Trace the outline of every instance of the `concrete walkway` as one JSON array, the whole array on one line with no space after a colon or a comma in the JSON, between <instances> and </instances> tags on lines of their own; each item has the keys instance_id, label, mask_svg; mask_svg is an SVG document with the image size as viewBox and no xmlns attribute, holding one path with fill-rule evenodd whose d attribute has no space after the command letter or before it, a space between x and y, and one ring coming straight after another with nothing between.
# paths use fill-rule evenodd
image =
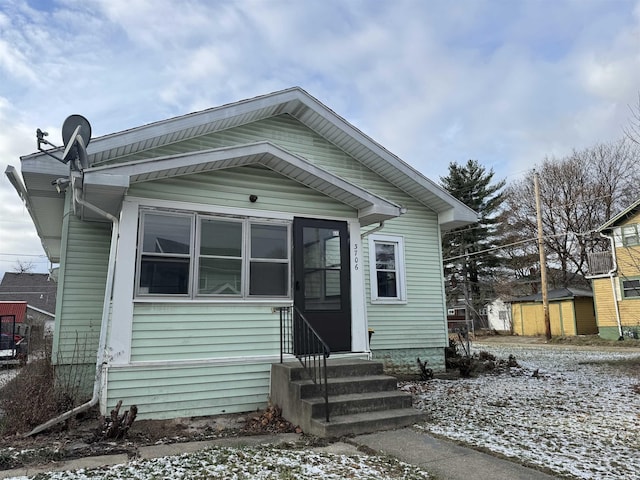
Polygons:
<instances>
[{"instance_id":1,"label":"concrete walkway","mask_svg":"<svg viewBox=\"0 0 640 480\"><path fill-rule=\"evenodd\" d=\"M450 441L442 440L410 428L381 432L365 435L356 436L354 442L358 445L370 448L377 452L387 454L407 463L418 466L432 474L439 480L547 480L557 478L507 460L501 459L488 454L460 446Z\"/></svg>"},{"instance_id":2,"label":"concrete walkway","mask_svg":"<svg viewBox=\"0 0 640 480\"><path fill-rule=\"evenodd\" d=\"M526 467L439 439L410 428L356 436L346 442L338 442L312 450L338 454L357 455L359 448L365 447L378 453L392 456L400 460L420 467L435 476L437 480L547 480L556 478ZM295 443L302 437L297 434L280 434L243 437L231 437L206 441L146 446L138 449L139 458L147 459L198 451L211 446L223 446L238 447L271 444ZM94 468L125 463L129 460L126 454L118 454L83 458L41 466L0 471L0 479L23 476L31 476L44 472Z\"/></svg>"}]
</instances>

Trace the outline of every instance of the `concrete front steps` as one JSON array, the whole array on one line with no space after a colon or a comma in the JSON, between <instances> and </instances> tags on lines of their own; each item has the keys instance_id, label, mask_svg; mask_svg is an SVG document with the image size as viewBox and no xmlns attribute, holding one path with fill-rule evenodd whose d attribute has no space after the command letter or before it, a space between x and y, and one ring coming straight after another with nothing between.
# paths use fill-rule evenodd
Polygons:
<instances>
[{"instance_id":1,"label":"concrete front steps","mask_svg":"<svg viewBox=\"0 0 640 480\"><path fill-rule=\"evenodd\" d=\"M306 433L322 437L338 437L393 429L407 426L422 420L423 415L412 407L411 395L397 390L397 380L393 377L383 374L383 365L379 362L357 359L329 359L327 363L328 391L329 395L329 422L326 421L324 396L320 388L309 379L306 372L298 361L272 365L271 376L271 401L282 409L283 418L298 426Z\"/></svg>"}]
</instances>

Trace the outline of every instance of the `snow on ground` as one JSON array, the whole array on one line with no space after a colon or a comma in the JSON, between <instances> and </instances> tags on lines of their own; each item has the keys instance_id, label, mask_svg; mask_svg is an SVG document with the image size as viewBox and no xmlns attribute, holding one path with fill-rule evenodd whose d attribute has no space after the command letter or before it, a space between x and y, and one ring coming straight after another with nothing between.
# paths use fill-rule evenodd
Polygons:
<instances>
[{"instance_id":1,"label":"snow on ground","mask_svg":"<svg viewBox=\"0 0 640 480\"><path fill-rule=\"evenodd\" d=\"M219 447L193 453L147 460L135 460L125 464L97 469L47 473L41 473L34 477L40 480L87 480L91 479L110 480L122 479L145 480L170 478L175 479L249 479L264 480L281 479L294 480L315 479L338 480L347 478L357 480L422 480L430 478L427 473L413 466L386 457L357 455L342 455L311 452L307 450L290 450L279 447L253 447L239 448ZM7 480L26 480L31 477L15 477Z\"/></svg>"},{"instance_id":2,"label":"snow on ground","mask_svg":"<svg viewBox=\"0 0 640 480\"><path fill-rule=\"evenodd\" d=\"M16 368L0 368L0 388L1 388L8 382L13 378L16 376L20 369Z\"/></svg>"},{"instance_id":3,"label":"snow on ground","mask_svg":"<svg viewBox=\"0 0 640 480\"><path fill-rule=\"evenodd\" d=\"M640 479L640 372L631 369L625 360L639 357L640 353L600 351L546 346L477 345L473 349L486 351L506 360L511 353L521 366L504 373L451 381L443 380L402 384L401 389L415 393L414 404L427 413L429 419L421 428L433 433L550 469L558 474L584 479ZM532 376L537 368L539 377Z\"/></svg>"}]
</instances>

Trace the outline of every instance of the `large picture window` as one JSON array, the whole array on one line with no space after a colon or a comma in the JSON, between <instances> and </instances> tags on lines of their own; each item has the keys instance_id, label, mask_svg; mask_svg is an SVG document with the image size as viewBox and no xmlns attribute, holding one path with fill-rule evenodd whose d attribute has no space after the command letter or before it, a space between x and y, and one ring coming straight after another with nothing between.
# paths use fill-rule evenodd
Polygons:
<instances>
[{"instance_id":1,"label":"large picture window","mask_svg":"<svg viewBox=\"0 0 640 480\"><path fill-rule=\"evenodd\" d=\"M197 297L290 297L290 223L277 221L231 218L189 213L141 211L137 296L151 295Z\"/></svg>"},{"instance_id":2,"label":"large picture window","mask_svg":"<svg viewBox=\"0 0 640 480\"><path fill-rule=\"evenodd\" d=\"M371 296L372 303L391 303L406 302L406 285L404 263L404 249L403 236L377 235L369 235L369 253Z\"/></svg>"}]
</instances>

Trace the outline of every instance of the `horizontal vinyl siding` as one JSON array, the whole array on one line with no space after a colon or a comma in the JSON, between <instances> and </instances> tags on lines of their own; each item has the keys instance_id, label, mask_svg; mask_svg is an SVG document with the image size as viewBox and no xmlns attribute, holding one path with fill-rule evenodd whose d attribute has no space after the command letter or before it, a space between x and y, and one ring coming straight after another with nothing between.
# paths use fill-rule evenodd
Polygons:
<instances>
[{"instance_id":1,"label":"horizontal vinyl siding","mask_svg":"<svg viewBox=\"0 0 640 480\"><path fill-rule=\"evenodd\" d=\"M385 227L379 233L387 235L400 235L404 237L407 304L369 304L367 308L369 325L375 331L371 343L371 349L418 348L445 346L447 340L444 327L446 314L443 302L443 287L442 266L439 240L436 234L438 228L435 216L424 210L414 208L407 202L409 211L406 215L385 223ZM365 291L370 302L370 286L368 241L366 237L363 242L365 265L367 276Z\"/></svg>"},{"instance_id":2,"label":"horizontal vinyl siding","mask_svg":"<svg viewBox=\"0 0 640 480\"><path fill-rule=\"evenodd\" d=\"M446 311L444 306L442 265L437 215L329 142L288 115L283 115L137 154L128 160L269 140L287 150L301 156L336 175L407 208L407 213L400 218L387 221L381 234L402 234L405 239L405 257L408 301L406 305L368 305L369 326L375 330L371 348L381 349L441 347L446 345L445 324ZM129 192L131 195L180 201L275 210L303 215L346 216L354 211L324 196L263 168L243 168L193 175L166 180L133 185ZM367 300L370 300L367 242L363 240ZM255 204L248 204L247 197L253 193L260 197Z\"/></svg>"},{"instance_id":3,"label":"horizontal vinyl siding","mask_svg":"<svg viewBox=\"0 0 640 480\"><path fill-rule=\"evenodd\" d=\"M187 360L250 356L255 355L279 355L280 344L279 313L272 313L272 308L267 306L206 304L198 303L158 304L139 303L135 305L132 332L131 362L146 361Z\"/></svg>"},{"instance_id":4,"label":"horizontal vinyl siding","mask_svg":"<svg viewBox=\"0 0 640 480\"><path fill-rule=\"evenodd\" d=\"M111 235L111 224L103 224L82 222L71 214L67 214L64 221L63 255L59 276L60 281L56 319L53 357L54 363L95 363L95 354L97 350L102 314Z\"/></svg>"},{"instance_id":5,"label":"horizontal vinyl siding","mask_svg":"<svg viewBox=\"0 0 640 480\"><path fill-rule=\"evenodd\" d=\"M133 185L128 193L133 196L180 202L187 202L228 207L260 209L260 210L313 215L324 215L336 217L356 217L357 213L354 209L268 169L259 167L241 167L209 173L202 173L143 183ZM249 201L249 195L255 195L259 198L254 204Z\"/></svg>"},{"instance_id":6,"label":"horizontal vinyl siding","mask_svg":"<svg viewBox=\"0 0 640 480\"><path fill-rule=\"evenodd\" d=\"M123 400L123 407L128 408L132 405L138 405L138 419L158 419L234 413L251 411L266 406L269 393L270 364L262 362L233 365L213 365L145 366L110 368L108 374L107 411L113 408L119 400Z\"/></svg>"}]
</instances>

